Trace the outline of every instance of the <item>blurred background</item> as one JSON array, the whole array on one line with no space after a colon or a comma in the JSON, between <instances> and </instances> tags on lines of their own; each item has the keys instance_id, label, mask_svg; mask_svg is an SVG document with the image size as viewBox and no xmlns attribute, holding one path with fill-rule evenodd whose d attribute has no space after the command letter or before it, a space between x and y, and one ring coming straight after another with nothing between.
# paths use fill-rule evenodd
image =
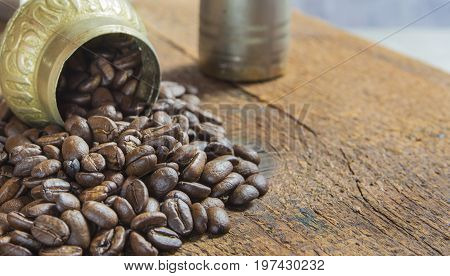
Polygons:
<instances>
[{"instance_id":1,"label":"blurred background","mask_svg":"<svg viewBox=\"0 0 450 276\"><path fill-rule=\"evenodd\" d=\"M438 7L450 1L446 0L293 0L295 7L300 9L304 13L318 17L348 31L374 42L381 40L393 32L414 21ZM380 44L387 47L413 57L450 73L450 3L434 12L422 20L389 38Z\"/></svg>"}]
</instances>

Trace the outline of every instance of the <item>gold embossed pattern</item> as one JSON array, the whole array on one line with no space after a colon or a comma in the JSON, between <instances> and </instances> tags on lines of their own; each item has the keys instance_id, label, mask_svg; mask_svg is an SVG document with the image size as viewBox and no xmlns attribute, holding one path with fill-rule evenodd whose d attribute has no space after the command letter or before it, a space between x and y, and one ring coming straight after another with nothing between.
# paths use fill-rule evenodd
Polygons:
<instances>
[{"instance_id":1,"label":"gold embossed pattern","mask_svg":"<svg viewBox=\"0 0 450 276\"><path fill-rule=\"evenodd\" d=\"M42 125L52 121L48 110L45 110L39 99L38 93L46 93L37 89L37 82L42 81L36 78L40 62L45 62L42 58L44 54L46 43L53 38L64 39L66 38L58 32L62 29L76 28L76 23L83 19L95 17L103 18L108 17L118 18L141 33L145 33L144 27L135 11L126 0L35 0L29 2L20 8L7 25L0 48L0 81L3 94L13 112L22 120L33 125Z\"/></svg>"}]
</instances>

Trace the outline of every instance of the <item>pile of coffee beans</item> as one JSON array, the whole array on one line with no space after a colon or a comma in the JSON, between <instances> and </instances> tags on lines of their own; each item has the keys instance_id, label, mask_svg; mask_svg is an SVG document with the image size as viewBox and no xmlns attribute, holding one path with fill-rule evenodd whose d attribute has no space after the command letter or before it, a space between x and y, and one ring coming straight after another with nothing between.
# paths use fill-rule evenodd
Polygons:
<instances>
[{"instance_id":1,"label":"pile of coffee beans","mask_svg":"<svg viewBox=\"0 0 450 276\"><path fill-rule=\"evenodd\" d=\"M94 55L77 53L68 63L61 78L58 96L65 121L64 126L50 125L42 129L30 128L13 116L2 99L0 99L0 255L150 255L169 254L182 246L183 240L192 235L219 235L227 233L231 226L225 206L245 206L268 191L268 184L264 176L259 173L260 156L254 150L241 145L233 145L227 137L221 119L202 108L196 88L172 82L162 82L159 99L149 113L147 104L134 100L133 94L139 84L132 76L137 74L141 65L134 51L123 50L127 45L116 45L112 48Z\"/></svg>"}]
</instances>

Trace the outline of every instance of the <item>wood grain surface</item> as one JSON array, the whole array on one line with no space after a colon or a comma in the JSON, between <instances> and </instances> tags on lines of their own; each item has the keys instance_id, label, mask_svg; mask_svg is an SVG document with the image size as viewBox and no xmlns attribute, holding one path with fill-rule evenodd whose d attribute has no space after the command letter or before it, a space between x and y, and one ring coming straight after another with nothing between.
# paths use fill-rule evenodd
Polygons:
<instances>
[{"instance_id":1,"label":"wood grain surface","mask_svg":"<svg viewBox=\"0 0 450 276\"><path fill-rule=\"evenodd\" d=\"M261 170L270 177L271 190L264 198L256 200L247 210L234 210L230 211L233 226L230 234L220 237L194 237L178 251L178 255L449 255L450 145L450 75L378 46L368 48L369 43L310 17L295 13L292 27L293 39L290 53L288 74L272 82L238 85L206 78L197 70L197 59L199 0L175 0L153 1L139 0L134 2L147 27L150 40L156 47L163 70L163 78L199 86L203 100L208 102L207 107L223 114L228 131L234 140L256 145L265 154ZM288 96L281 97L300 84L304 84Z\"/></svg>"}]
</instances>

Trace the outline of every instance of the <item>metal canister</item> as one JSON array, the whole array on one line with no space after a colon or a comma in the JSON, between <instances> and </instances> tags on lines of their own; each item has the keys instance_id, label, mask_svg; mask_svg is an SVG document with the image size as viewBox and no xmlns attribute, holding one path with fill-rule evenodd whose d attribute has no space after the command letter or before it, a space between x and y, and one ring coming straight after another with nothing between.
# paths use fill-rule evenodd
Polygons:
<instances>
[{"instance_id":1,"label":"metal canister","mask_svg":"<svg viewBox=\"0 0 450 276\"><path fill-rule=\"evenodd\" d=\"M217 78L232 81L258 81L270 79L280 76L285 72L290 38L291 0L201 0L199 53L201 70L206 74Z\"/></svg>"},{"instance_id":2,"label":"metal canister","mask_svg":"<svg viewBox=\"0 0 450 276\"><path fill-rule=\"evenodd\" d=\"M154 48L147 38L144 26L136 12L127 0L63 0L32 0L19 7L7 24L3 37L0 43L0 83L2 92L9 106L18 118L33 126L39 126L51 123L64 124L58 108L56 94L56 90L59 78L65 63L79 47L96 38L105 38L117 36L130 36L142 53L142 77L135 97L152 104L156 99L158 94L160 81L160 66Z\"/></svg>"}]
</instances>

